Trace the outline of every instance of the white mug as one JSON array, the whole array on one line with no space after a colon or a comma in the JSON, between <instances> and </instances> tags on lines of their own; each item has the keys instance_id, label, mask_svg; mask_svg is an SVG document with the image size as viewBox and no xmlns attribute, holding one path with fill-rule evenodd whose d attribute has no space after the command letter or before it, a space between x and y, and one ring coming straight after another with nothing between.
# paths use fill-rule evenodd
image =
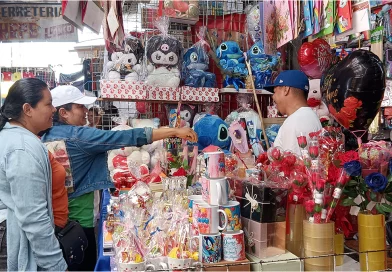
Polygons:
<instances>
[{"instance_id":1,"label":"white mug","mask_svg":"<svg viewBox=\"0 0 392 272\"><path fill-rule=\"evenodd\" d=\"M156 269L157 270L167 270L168 268L168 262L167 257L163 256L160 257L148 258L146 262L147 265L153 265Z\"/></svg>"},{"instance_id":2,"label":"white mug","mask_svg":"<svg viewBox=\"0 0 392 272\"><path fill-rule=\"evenodd\" d=\"M140 271L152 270L156 270L153 264L146 265L146 262L141 262L139 263L118 263L118 271L121 272Z\"/></svg>"},{"instance_id":3,"label":"white mug","mask_svg":"<svg viewBox=\"0 0 392 272\"><path fill-rule=\"evenodd\" d=\"M202 190L203 200L207 202L208 204L213 205L226 205L229 199L230 185L227 179L226 178L216 179L209 179L205 177L201 177L202 186Z\"/></svg>"},{"instance_id":4,"label":"white mug","mask_svg":"<svg viewBox=\"0 0 392 272\"><path fill-rule=\"evenodd\" d=\"M200 234L213 234L225 229L227 227L228 219L226 214L223 210L219 209L219 206L215 206L202 203L193 203L197 205L195 205L193 210L195 214L194 215L194 219L197 223L197 227ZM222 216L222 226L220 226L220 221L219 212Z\"/></svg>"},{"instance_id":5,"label":"white mug","mask_svg":"<svg viewBox=\"0 0 392 272\"><path fill-rule=\"evenodd\" d=\"M174 270L177 269L182 270L187 268L192 267L192 266L198 264L193 262L193 259L189 258L190 259L180 259L168 257L168 265L170 270Z\"/></svg>"}]
</instances>

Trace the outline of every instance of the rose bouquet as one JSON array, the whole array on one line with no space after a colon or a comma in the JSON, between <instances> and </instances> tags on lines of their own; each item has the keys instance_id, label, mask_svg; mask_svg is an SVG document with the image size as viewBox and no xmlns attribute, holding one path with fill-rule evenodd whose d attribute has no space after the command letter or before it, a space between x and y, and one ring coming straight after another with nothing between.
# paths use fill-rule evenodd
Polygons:
<instances>
[{"instance_id":1,"label":"rose bouquet","mask_svg":"<svg viewBox=\"0 0 392 272\"><path fill-rule=\"evenodd\" d=\"M187 176L187 186L191 186L195 175L197 156L197 147L194 147L191 153L188 146L184 146L183 150L178 149L173 152L167 151L167 159L169 163L169 171L168 176Z\"/></svg>"},{"instance_id":2,"label":"rose bouquet","mask_svg":"<svg viewBox=\"0 0 392 272\"><path fill-rule=\"evenodd\" d=\"M360 160L352 160L344 163L344 168L350 178L343 192L346 197L340 204L344 206L352 206L351 212L356 214L367 211L373 214L386 214L392 212L392 205L388 204L392 201L392 175L391 162L389 162L389 176L388 178L380 172L374 172L364 176L363 168L363 164L361 164Z\"/></svg>"}]
</instances>

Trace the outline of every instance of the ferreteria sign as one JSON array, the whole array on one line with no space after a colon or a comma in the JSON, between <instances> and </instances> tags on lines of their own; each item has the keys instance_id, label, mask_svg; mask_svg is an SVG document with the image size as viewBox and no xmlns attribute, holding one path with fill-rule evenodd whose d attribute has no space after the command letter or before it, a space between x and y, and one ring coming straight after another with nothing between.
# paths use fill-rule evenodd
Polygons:
<instances>
[{"instance_id":1,"label":"ferreteria sign","mask_svg":"<svg viewBox=\"0 0 392 272\"><path fill-rule=\"evenodd\" d=\"M14 1L16 2L0 2L0 41L6 42L19 41L53 41L66 42L77 41L77 30L74 26L63 19L62 16L61 3L51 3L25 2L23 3Z\"/></svg>"}]
</instances>

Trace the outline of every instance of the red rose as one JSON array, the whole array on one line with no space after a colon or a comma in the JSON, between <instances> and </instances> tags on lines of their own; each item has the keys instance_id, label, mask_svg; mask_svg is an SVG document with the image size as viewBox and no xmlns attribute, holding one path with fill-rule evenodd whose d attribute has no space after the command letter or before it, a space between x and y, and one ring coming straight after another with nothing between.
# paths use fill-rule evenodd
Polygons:
<instances>
[{"instance_id":1,"label":"red rose","mask_svg":"<svg viewBox=\"0 0 392 272\"><path fill-rule=\"evenodd\" d=\"M271 155L274 160L280 160L281 158L281 152L279 148L273 148L272 152L271 150Z\"/></svg>"},{"instance_id":2,"label":"red rose","mask_svg":"<svg viewBox=\"0 0 392 272\"><path fill-rule=\"evenodd\" d=\"M257 161L257 165L258 163L265 164L268 160L268 158L267 153L262 153L258 156Z\"/></svg>"},{"instance_id":3,"label":"red rose","mask_svg":"<svg viewBox=\"0 0 392 272\"><path fill-rule=\"evenodd\" d=\"M312 138L317 137L321 134L321 130L318 131L309 133L309 137Z\"/></svg>"},{"instance_id":4,"label":"red rose","mask_svg":"<svg viewBox=\"0 0 392 272\"><path fill-rule=\"evenodd\" d=\"M314 200L310 199L312 200L309 200L305 201L304 205L306 210L308 213L312 213L314 210L315 204Z\"/></svg>"},{"instance_id":5,"label":"red rose","mask_svg":"<svg viewBox=\"0 0 392 272\"><path fill-rule=\"evenodd\" d=\"M182 167L180 168L175 172L174 171L173 176L185 176L187 175L186 170Z\"/></svg>"},{"instance_id":6,"label":"red rose","mask_svg":"<svg viewBox=\"0 0 392 272\"><path fill-rule=\"evenodd\" d=\"M354 151L348 151L344 153L339 155L338 159L340 160L341 165L342 165L347 162L357 160L358 162L359 158L358 152Z\"/></svg>"},{"instance_id":7,"label":"red rose","mask_svg":"<svg viewBox=\"0 0 392 272\"><path fill-rule=\"evenodd\" d=\"M344 107L350 108L352 109L356 109L362 106L362 101L361 101L354 97L349 97L344 100Z\"/></svg>"},{"instance_id":8,"label":"red rose","mask_svg":"<svg viewBox=\"0 0 392 272\"><path fill-rule=\"evenodd\" d=\"M309 107L315 107L320 106L321 102L322 101L315 98L311 98L307 100L307 103Z\"/></svg>"},{"instance_id":9,"label":"red rose","mask_svg":"<svg viewBox=\"0 0 392 272\"><path fill-rule=\"evenodd\" d=\"M340 173L340 169L335 166L332 163L328 169L328 182L333 184L338 180Z\"/></svg>"},{"instance_id":10,"label":"red rose","mask_svg":"<svg viewBox=\"0 0 392 272\"><path fill-rule=\"evenodd\" d=\"M309 149L309 153L310 157L314 159L318 157L319 155L319 148L316 144L316 146L310 146Z\"/></svg>"},{"instance_id":11,"label":"red rose","mask_svg":"<svg viewBox=\"0 0 392 272\"><path fill-rule=\"evenodd\" d=\"M348 128L350 127L350 121L344 114L343 116L340 112L338 113L334 116L335 118L343 127Z\"/></svg>"},{"instance_id":12,"label":"red rose","mask_svg":"<svg viewBox=\"0 0 392 272\"><path fill-rule=\"evenodd\" d=\"M306 136L299 136L298 138L297 136L297 141L299 146L301 147L299 148L305 148L307 145L307 140Z\"/></svg>"},{"instance_id":13,"label":"red rose","mask_svg":"<svg viewBox=\"0 0 392 272\"><path fill-rule=\"evenodd\" d=\"M331 115L335 116L335 115L337 112L334 107L330 104L329 106L328 104L328 108Z\"/></svg>"}]
</instances>

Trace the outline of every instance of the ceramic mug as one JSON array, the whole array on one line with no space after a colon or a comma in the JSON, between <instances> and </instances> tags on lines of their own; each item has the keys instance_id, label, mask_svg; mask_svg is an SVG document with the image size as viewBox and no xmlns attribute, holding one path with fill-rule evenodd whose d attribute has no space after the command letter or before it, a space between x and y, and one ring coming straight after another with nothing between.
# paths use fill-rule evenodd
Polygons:
<instances>
[{"instance_id":1,"label":"ceramic mug","mask_svg":"<svg viewBox=\"0 0 392 272\"><path fill-rule=\"evenodd\" d=\"M146 262L141 262L139 263L118 263L118 271L121 272L140 271L152 270L156 270L153 264L146 265Z\"/></svg>"},{"instance_id":2,"label":"ceramic mug","mask_svg":"<svg viewBox=\"0 0 392 272\"><path fill-rule=\"evenodd\" d=\"M223 210L219 209L219 206L214 206L202 203L197 203L195 218L200 235L201 234L210 234L217 233L220 231L225 229L227 225L227 216ZM220 221L219 212L224 218L222 221L222 226L219 225Z\"/></svg>"},{"instance_id":3,"label":"ceramic mug","mask_svg":"<svg viewBox=\"0 0 392 272\"><path fill-rule=\"evenodd\" d=\"M167 270L168 268L168 262L167 257L163 256L160 257L148 258L146 262L147 265L153 265L156 269L157 270Z\"/></svg>"},{"instance_id":4,"label":"ceramic mug","mask_svg":"<svg viewBox=\"0 0 392 272\"><path fill-rule=\"evenodd\" d=\"M233 232L240 231L242 228L241 224L240 203L237 201L228 201L228 203L224 205L221 205L220 208L224 211L227 216L228 223L226 229L223 231L228 232ZM224 219L225 218L221 216L220 219L222 223Z\"/></svg>"},{"instance_id":5,"label":"ceramic mug","mask_svg":"<svg viewBox=\"0 0 392 272\"><path fill-rule=\"evenodd\" d=\"M189 196L188 197L188 210L189 222L192 223L193 209L193 205L194 201L203 201L202 199L202 195L191 195Z\"/></svg>"},{"instance_id":6,"label":"ceramic mug","mask_svg":"<svg viewBox=\"0 0 392 272\"><path fill-rule=\"evenodd\" d=\"M215 179L224 178L225 176L225 160L224 153L220 151L216 152L206 152L203 154L206 166L205 172L205 176L208 178Z\"/></svg>"},{"instance_id":7,"label":"ceramic mug","mask_svg":"<svg viewBox=\"0 0 392 272\"><path fill-rule=\"evenodd\" d=\"M193 259L180 259L168 257L168 265L170 270L177 269L185 269L191 267L193 262Z\"/></svg>"},{"instance_id":8,"label":"ceramic mug","mask_svg":"<svg viewBox=\"0 0 392 272\"><path fill-rule=\"evenodd\" d=\"M198 242L199 246L199 261L203 263L217 263L221 261L222 249L222 237L220 233L216 234L201 234L197 236L192 237L191 241L195 239Z\"/></svg>"},{"instance_id":9,"label":"ceramic mug","mask_svg":"<svg viewBox=\"0 0 392 272\"><path fill-rule=\"evenodd\" d=\"M201 177L202 188L202 192L203 200L209 204L212 205L223 205L227 204L229 198L230 186L229 182L226 178L216 179L209 179L205 177Z\"/></svg>"},{"instance_id":10,"label":"ceramic mug","mask_svg":"<svg viewBox=\"0 0 392 272\"><path fill-rule=\"evenodd\" d=\"M245 251L244 234L242 230L241 230L237 233L228 233L224 232L222 235L223 260L227 261L240 261L245 259Z\"/></svg>"}]
</instances>

